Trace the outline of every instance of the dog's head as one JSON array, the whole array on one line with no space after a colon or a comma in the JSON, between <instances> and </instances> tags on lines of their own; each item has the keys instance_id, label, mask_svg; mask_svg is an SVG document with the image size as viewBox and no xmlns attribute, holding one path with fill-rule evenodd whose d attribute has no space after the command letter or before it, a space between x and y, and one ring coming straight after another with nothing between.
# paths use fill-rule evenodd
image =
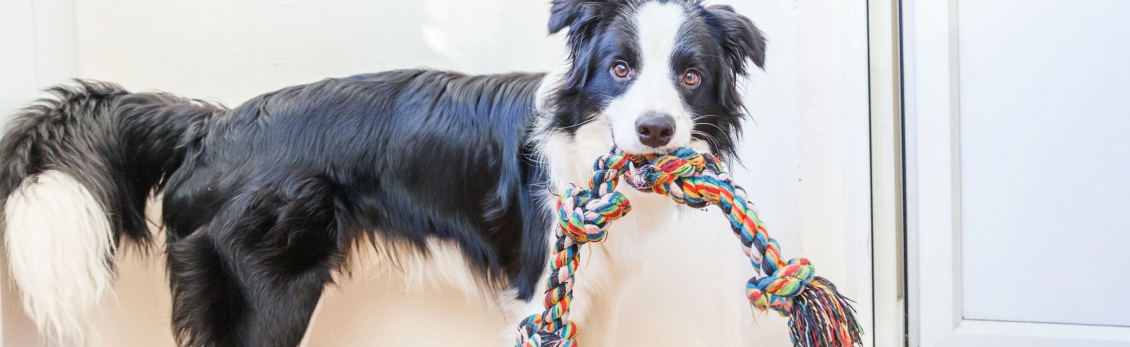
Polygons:
<instances>
[{"instance_id":1,"label":"dog's head","mask_svg":"<svg viewBox=\"0 0 1130 347\"><path fill-rule=\"evenodd\" d=\"M749 61L762 68L765 57L765 38L748 18L735 13L730 6L703 6L699 0L553 0L548 31L555 33L566 29L571 63L547 101L552 114L547 125L549 129L573 134L578 128L596 126L621 149L633 154L656 153L690 145L692 140L703 140L714 153L727 157L734 153L744 107L736 85L739 77L747 75Z\"/></svg>"}]
</instances>

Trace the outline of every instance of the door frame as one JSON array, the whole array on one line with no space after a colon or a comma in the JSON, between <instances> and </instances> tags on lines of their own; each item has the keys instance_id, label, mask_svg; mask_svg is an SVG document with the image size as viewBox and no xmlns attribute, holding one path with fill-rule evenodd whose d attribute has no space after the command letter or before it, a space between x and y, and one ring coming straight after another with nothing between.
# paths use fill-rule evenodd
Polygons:
<instances>
[{"instance_id":1,"label":"door frame","mask_svg":"<svg viewBox=\"0 0 1130 347\"><path fill-rule=\"evenodd\" d=\"M903 37L906 157L906 200L907 244L910 346L1064 346L1068 345L1105 346L1130 346L1130 328L1081 325L969 320L962 317L962 300L960 134L960 82L959 77L957 0L905 0L903 4Z\"/></svg>"},{"instance_id":2,"label":"door frame","mask_svg":"<svg viewBox=\"0 0 1130 347\"><path fill-rule=\"evenodd\" d=\"M869 0L868 7L871 166L873 297L874 324L872 333L875 346L906 346L905 239L903 179L902 105L899 6L900 0Z\"/></svg>"}]
</instances>

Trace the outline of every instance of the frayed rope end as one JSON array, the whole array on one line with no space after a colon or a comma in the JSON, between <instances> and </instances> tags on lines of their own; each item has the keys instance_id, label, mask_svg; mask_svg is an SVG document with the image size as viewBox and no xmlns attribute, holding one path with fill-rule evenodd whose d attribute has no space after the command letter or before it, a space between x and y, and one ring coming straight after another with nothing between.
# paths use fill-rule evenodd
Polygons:
<instances>
[{"instance_id":1,"label":"frayed rope end","mask_svg":"<svg viewBox=\"0 0 1130 347\"><path fill-rule=\"evenodd\" d=\"M796 296L792 298L792 306L789 311L791 336L793 344L798 347L845 347L862 345L861 337L863 330L855 316L854 310L851 305L852 301L840 294L832 283L825 279L817 276Z\"/></svg>"}]
</instances>

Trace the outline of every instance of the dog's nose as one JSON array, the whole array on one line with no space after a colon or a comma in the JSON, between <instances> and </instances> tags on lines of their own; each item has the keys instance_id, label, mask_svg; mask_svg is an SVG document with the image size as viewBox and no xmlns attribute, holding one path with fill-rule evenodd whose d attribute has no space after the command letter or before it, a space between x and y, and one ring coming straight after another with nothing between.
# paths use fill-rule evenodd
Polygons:
<instances>
[{"instance_id":1,"label":"dog's nose","mask_svg":"<svg viewBox=\"0 0 1130 347\"><path fill-rule=\"evenodd\" d=\"M649 113L637 118L636 127L639 140L645 145L655 148L667 145L671 140L674 134L675 126L675 119L667 114Z\"/></svg>"}]
</instances>

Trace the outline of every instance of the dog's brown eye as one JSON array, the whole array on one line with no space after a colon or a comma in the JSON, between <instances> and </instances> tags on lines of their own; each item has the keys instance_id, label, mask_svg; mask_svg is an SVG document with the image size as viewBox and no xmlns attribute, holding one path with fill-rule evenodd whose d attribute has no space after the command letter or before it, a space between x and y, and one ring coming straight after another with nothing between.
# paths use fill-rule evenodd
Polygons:
<instances>
[{"instance_id":1,"label":"dog's brown eye","mask_svg":"<svg viewBox=\"0 0 1130 347\"><path fill-rule=\"evenodd\" d=\"M620 78L624 78L628 77L631 71L627 64L622 61L618 61L613 64L611 70L612 74Z\"/></svg>"},{"instance_id":2,"label":"dog's brown eye","mask_svg":"<svg viewBox=\"0 0 1130 347\"><path fill-rule=\"evenodd\" d=\"M686 85L690 86L694 86L699 84L701 80L699 73L695 70L691 69L686 71L683 77L683 81Z\"/></svg>"}]
</instances>

